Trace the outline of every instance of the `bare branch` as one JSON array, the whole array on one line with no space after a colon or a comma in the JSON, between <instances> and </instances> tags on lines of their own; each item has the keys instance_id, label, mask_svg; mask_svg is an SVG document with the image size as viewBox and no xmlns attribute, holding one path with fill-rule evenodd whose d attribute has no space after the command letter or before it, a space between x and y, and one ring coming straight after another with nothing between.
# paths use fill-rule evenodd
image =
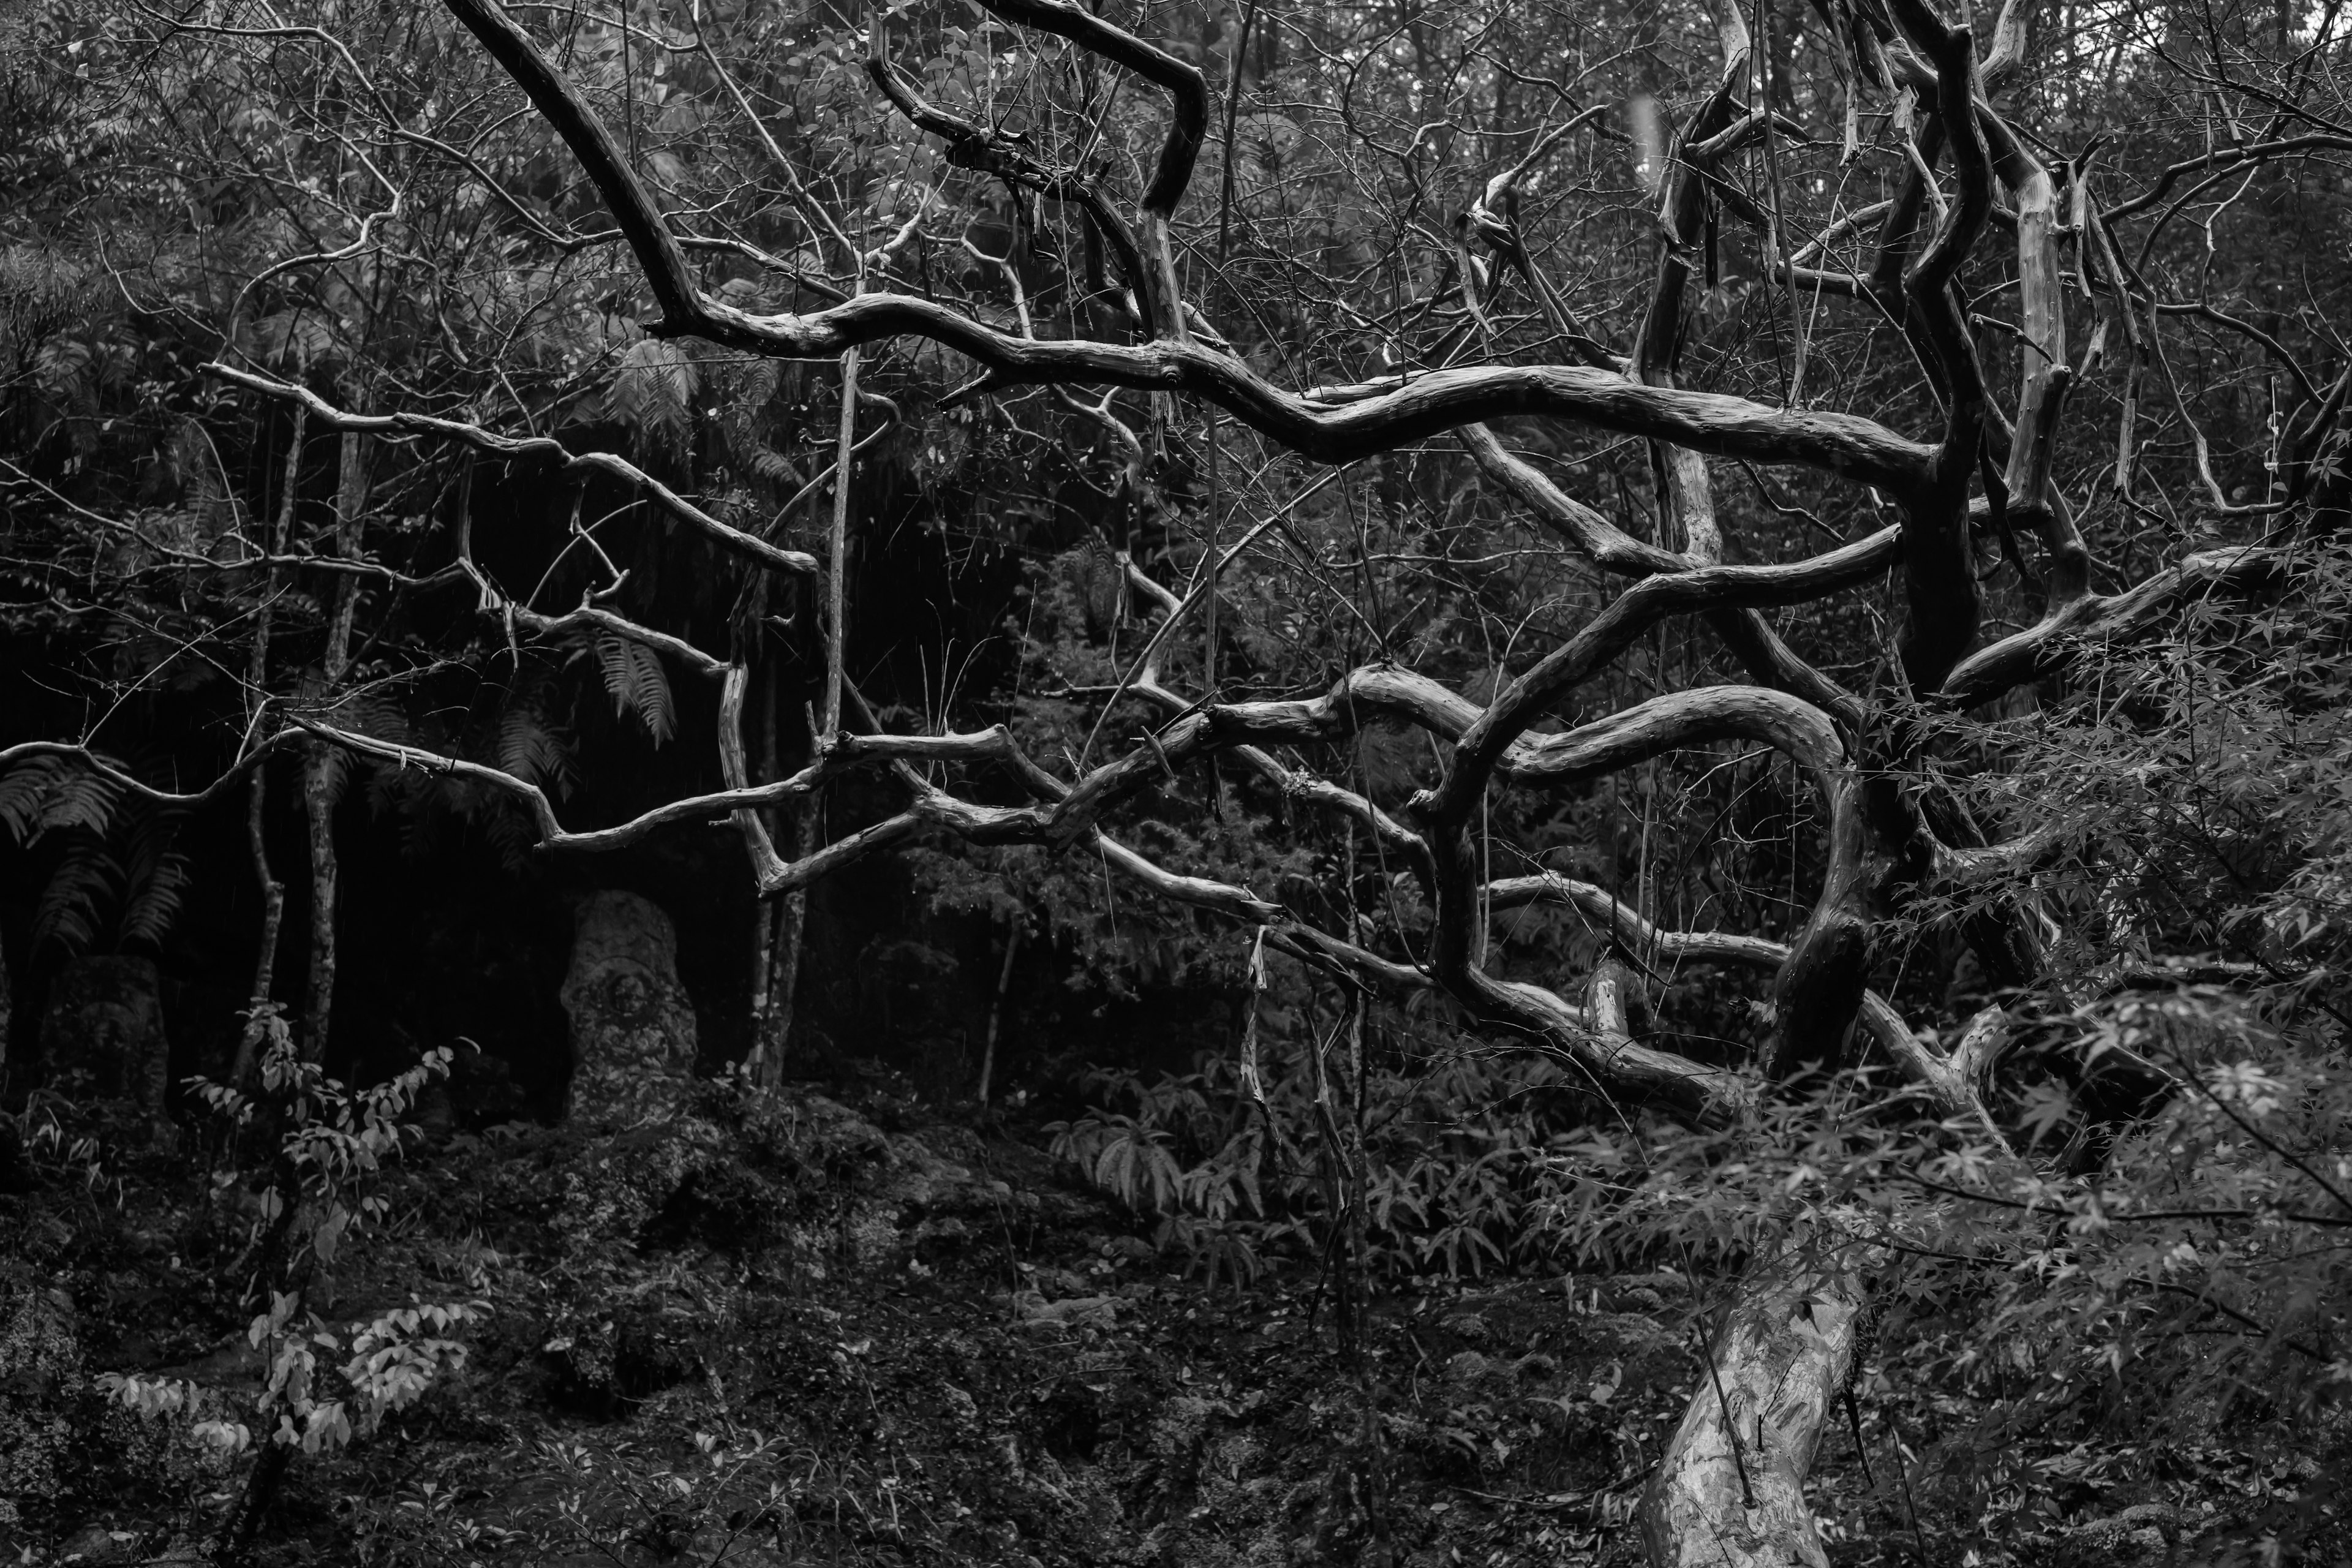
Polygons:
<instances>
[{"instance_id":1,"label":"bare branch","mask_svg":"<svg viewBox=\"0 0 2352 1568\"><path fill-rule=\"evenodd\" d=\"M783 550L722 522L624 458L605 453L574 454L551 438L501 437L478 425L405 412L383 415L357 415L337 408L306 387L275 380L215 362L201 367L206 374L306 408L310 418L334 429L392 436L433 435L455 440L508 460L549 462L566 473L597 472L641 489L663 509L709 536L725 549L766 566L799 576L814 576L819 569L815 558L803 552Z\"/></svg>"},{"instance_id":2,"label":"bare branch","mask_svg":"<svg viewBox=\"0 0 2352 1568\"><path fill-rule=\"evenodd\" d=\"M2183 602L2216 588L2255 585L2271 580L2290 565L2290 553L2282 548L2251 545L2193 553L2116 595L2087 595L2059 606L2037 625L1996 642L1958 664L1933 695L1940 705L1955 710L1977 707L2025 682L2044 678L2068 666L2092 644L2126 642L2151 632Z\"/></svg>"},{"instance_id":3,"label":"bare branch","mask_svg":"<svg viewBox=\"0 0 2352 1568\"><path fill-rule=\"evenodd\" d=\"M1344 462L1480 420L1514 414L1544 415L1667 441L1715 455L1808 465L1901 492L1925 479L1929 450L1869 420L1850 416L1780 411L1736 397L1633 384L1594 366L1489 366L1441 371L1343 408L1329 409L1276 387L1231 353L1173 332L1146 345L1026 339L989 328L934 300L872 293L814 314L754 315L707 297L695 283L676 236L586 101L492 0L446 0L572 148L614 211L662 310L659 333L698 336L750 353L797 358L835 358L849 348L903 334L930 339L980 363L994 384L1090 384L1195 394L1215 403L1259 432L1319 462ZM1058 0L1007 0L999 10L1018 21L1094 38L1118 30ZM1123 64L1172 58L1130 39L1104 50ZM1191 156L1175 157L1177 137L1161 163L1162 179L1189 172Z\"/></svg>"}]
</instances>

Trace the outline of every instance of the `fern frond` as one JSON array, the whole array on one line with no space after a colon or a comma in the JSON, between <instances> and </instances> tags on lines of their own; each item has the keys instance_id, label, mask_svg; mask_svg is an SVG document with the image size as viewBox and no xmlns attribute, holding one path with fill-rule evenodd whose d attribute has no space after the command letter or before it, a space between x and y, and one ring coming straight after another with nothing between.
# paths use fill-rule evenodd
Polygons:
<instances>
[{"instance_id":1,"label":"fern frond","mask_svg":"<svg viewBox=\"0 0 2352 1568\"><path fill-rule=\"evenodd\" d=\"M415 771L394 768L380 768L371 771L367 784L367 799L372 816L379 819L393 814L405 815L415 811L421 792L426 787L424 775Z\"/></svg>"},{"instance_id":2,"label":"fern frond","mask_svg":"<svg viewBox=\"0 0 2352 1568\"><path fill-rule=\"evenodd\" d=\"M636 670L638 688L638 709L656 748L675 733L675 715L671 691L663 666L654 650L641 644L629 644L631 660Z\"/></svg>"},{"instance_id":3,"label":"fern frond","mask_svg":"<svg viewBox=\"0 0 2352 1568\"><path fill-rule=\"evenodd\" d=\"M33 940L36 950L53 943L71 956L87 951L96 943L103 907L116 897L122 880L121 868L100 839L91 836L77 836L45 885L33 924Z\"/></svg>"},{"instance_id":4,"label":"fern frond","mask_svg":"<svg viewBox=\"0 0 2352 1568\"><path fill-rule=\"evenodd\" d=\"M135 889L153 875L170 852L181 822L181 813L147 807L143 803L136 803L118 817L116 837L121 847L118 858L124 876L126 888Z\"/></svg>"},{"instance_id":5,"label":"fern frond","mask_svg":"<svg viewBox=\"0 0 2352 1568\"><path fill-rule=\"evenodd\" d=\"M164 853L143 881L137 882L121 922L120 934L123 942L138 942L160 948L185 899L189 879L186 858L175 850Z\"/></svg>"},{"instance_id":6,"label":"fern frond","mask_svg":"<svg viewBox=\"0 0 2352 1568\"><path fill-rule=\"evenodd\" d=\"M60 757L44 755L27 759L0 775L0 825L15 843L26 843L38 837L45 803L55 782L68 765Z\"/></svg>"},{"instance_id":7,"label":"fern frond","mask_svg":"<svg viewBox=\"0 0 2352 1568\"><path fill-rule=\"evenodd\" d=\"M316 309L278 312L260 319L247 330L250 353L282 369L300 368L339 357L342 350L338 332L323 313Z\"/></svg>"},{"instance_id":8,"label":"fern frond","mask_svg":"<svg viewBox=\"0 0 2352 1568\"><path fill-rule=\"evenodd\" d=\"M110 821L121 790L113 782L97 773L68 764L58 772L47 792L34 837L52 831L85 826L93 834L103 835Z\"/></svg>"},{"instance_id":9,"label":"fern frond","mask_svg":"<svg viewBox=\"0 0 2352 1568\"><path fill-rule=\"evenodd\" d=\"M698 383L697 367L681 344L664 339L642 339L626 349L605 396L605 416L629 429L633 437L644 443L681 443L688 433L691 403Z\"/></svg>"},{"instance_id":10,"label":"fern frond","mask_svg":"<svg viewBox=\"0 0 2352 1568\"><path fill-rule=\"evenodd\" d=\"M537 700L545 688L519 692L500 717L495 752L497 764L502 771L541 786L560 799L567 797L577 778L575 759L570 737L538 710Z\"/></svg>"},{"instance_id":11,"label":"fern frond","mask_svg":"<svg viewBox=\"0 0 2352 1568\"><path fill-rule=\"evenodd\" d=\"M625 638L600 634L596 641L596 653L607 693L613 699L617 715L635 714L645 725L654 745L660 746L675 733L674 704L667 679L657 656L650 647Z\"/></svg>"},{"instance_id":12,"label":"fern frond","mask_svg":"<svg viewBox=\"0 0 2352 1568\"><path fill-rule=\"evenodd\" d=\"M414 727L407 713L393 697L379 689L358 691L331 708L328 718L336 724L376 739L399 743L411 743L416 739Z\"/></svg>"},{"instance_id":13,"label":"fern frond","mask_svg":"<svg viewBox=\"0 0 2352 1568\"><path fill-rule=\"evenodd\" d=\"M519 803L502 794L487 801L478 821L484 838L498 854L504 869L513 874L525 869L538 843L537 826Z\"/></svg>"},{"instance_id":14,"label":"fern frond","mask_svg":"<svg viewBox=\"0 0 2352 1568\"><path fill-rule=\"evenodd\" d=\"M762 444L751 448L748 455L748 465L751 472L760 479L775 483L790 482L797 484L803 482L796 465L782 454Z\"/></svg>"},{"instance_id":15,"label":"fern frond","mask_svg":"<svg viewBox=\"0 0 2352 1568\"><path fill-rule=\"evenodd\" d=\"M738 363L732 391L736 401L749 411L756 412L774 396L780 381L780 367L774 359L761 357Z\"/></svg>"}]
</instances>

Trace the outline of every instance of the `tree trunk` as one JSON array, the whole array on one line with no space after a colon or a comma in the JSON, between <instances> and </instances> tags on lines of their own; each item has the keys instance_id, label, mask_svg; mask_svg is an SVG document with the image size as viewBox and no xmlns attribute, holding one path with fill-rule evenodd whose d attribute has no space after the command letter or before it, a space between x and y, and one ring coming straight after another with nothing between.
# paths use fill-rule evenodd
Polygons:
<instances>
[{"instance_id":1,"label":"tree trunk","mask_svg":"<svg viewBox=\"0 0 2352 1568\"><path fill-rule=\"evenodd\" d=\"M677 932L666 911L630 891L606 890L591 895L579 910L570 964L558 995L569 1023L573 1072L566 1092L565 1119L608 1129L635 1124L673 1112L696 1064L698 1044L693 1004L677 975Z\"/></svg>"},{"instance_id":2,"label":"tree trunk","mask_svg":"<svg viewBox=\"0 0 2352 1568\"><path fill-rule=\"evenodd\" d=\"M764 1080L767 1061L777 1047L769 1026L776 910L772 902L760 900L754 930L750 980L750 1044L744 1066L755 1082Z\"/></svg>"},{"instance_id":3,"label":"tree trunk","mask_svg":"<svg viewBox=\"0 0 2352 1568\"><path fill-rule=\"evenodd\" d=\"M334 925L337 904L338 865L332 832L332 816L345 774L341 752L322 742L307 749L302 778L311 874L311 931L309 1003L301 1051L307 1060L323 1060L329 1038L337 963ZM347 430L341 439L333 551L347 557L355 548L367 488L362 437ZM357 605L358 578L342 573L337 579L321 670L320 701L331 706L348 669L350 640Z\"/></svg>"},{"instance_id":4,"label":"tree trunk","mask_svg":"<svg viewBox=\"0 0 2352 1568\"><path fill-rule=\"evenodd\" d=\"M290 1466L294 1451L292 1446L272 1440L262 1448L224 1525L216 1560L228 1565L248 1562L253 1543Z\"/></svg>"},{"instance_id":5,"label":"tree trunk","mask_svg":"<svg viewBox=\"0 0 2352 1568\"><path fill-rule=\"evenodd\" d=\"M860 353L853 346L841 356L841 403L836 448L835 488L826 578L828 599L826 621L827 658L823 710L818 737L819 747L830 747L840 731L846 649L846 535L851 501L856 436L856 417Z\"/></svg>"},{"instance_id":6,"label":"tree trunk","mask_svg":"<svg viewBox=\"0 0 2352 1568\"><path fill-rule=\"evenodd\" d=\"M793 1023L798 975L805 930L808 892L801 886L775 900L775 923L768 981L768 998L764 1022L765 1037L758 1079L761 1087L772 1089L782 1086L785 1050ZM804 859L814 848L815 811L813 801L803 801L793 808L792 859Z\"/></svg>"},{"instance_id":7,"label":"tree trunk","mask_svg":"<svg viewBox=\"0 0 2352 1568\"><path fill-rule=\"evenodd\" d=\"M305 1060L323 1060L330 1028L337 962L334 931L339 868L332 836L332 816L342 768L341 756L322 742L307 748L303 757L302 789L307 827L310 877L310 931L308 1004L300 1049Z\"/></svg>"},{"instance_id":8,"label":"tree trunk","mask_svg":"<svg viewBox=\"0 0 2352 1568\"><path fill-rule=\"evenodd\" d=\"M807 902L805 888L796 888L762 907L760 954L755 973L754 1033L751 1051L754 1080L761 1089L772 1090L781 1088L786 1047L793 1024ZM763 779L782 776L779 704L782 700L781 681L771 679L761 710L761 769ZM804 799L790 807L767 811L767 830L772 843L781 828L780 814L788 808L792 818L791 860L797 862L811 853L815 816L814 800Z\"/></svg>"},{"instance_id":9,"label":"tree trunk","mask_svg":"<svg viewBox=\"0 0 2352 1568\"><path fill-rule=\"evenodd\" d=\"M266 846L267 764L256 766L248 784L247 837L263 907L256 968L248 1005L257 1010L272 1000L275 964L284 910L284 883L275 876ZM295 405L283 473L278 516L268 547L272 554L283 554L290 539L308 422L308 407ZM269 571L257 613L247 675L250 700L257 710L268 700L268 656L276 601L284 583L281 571L274 565ZM261 1036L258 1022L249 1022L239 1039L229 1083L241 1089L249 1084Z\"/></svg>"},{"instance_id":10,"label":"tree trunk","mask_svg":"<svg viewBox=\"0 0 2352 1568\"><path fill-rule=\"evenodd\" d=\"M247 808L247 837L263 905L255 974L248 1005L257 1011L272 1000L275 963L283 920L286 885L275 876L267 853L265 831L267 790L266 766L256 766L249 784ZM246 1089L255 1069L261 1033L258 1019L251 1020L241 1033L229 1082L236 1088Z\"/></svg>"},{"instance_id":11,"label":"tree trunk","mask_svg":"<svg viewBox=\"0 0 2352 1568\"><path fill-rule=\"evenodd\" d=\"M1003 955L987 1020L983 1054L977 1090L977 1100L983 1108L989 1101L994 1071L997 1044L1023 928L1018 915L1008 921Z\"/></svg>"},{"instance_id":12,"label":"tree trunk","mask_svg":"<svg viewBox=\"0 0 2352 1568\"><path fill-rule=\"evenodd\" d=\"M770 1063L781 1055L783 1041L772 1026L778 908L775 901L761 900L759 905L750 981L751 1037L745 1067L753 1081L769 1088ZM778 681L772 676L765 685L758 708L758 778L771 781L778 776L776 708ZM772 807L761 808L756 816L772 848L777 838L778 812ZM755 883L766 867L754 844L751 857ZM730 773L726 781L731 789L751 782L748 776L740 778ZM764 584L761 585L759 604L765 605ZM735 720L740 738L741 721L740 712ZM722 763L727 752L722 734Z\"/></svg>"},{"instance_id":13,"label":"tree trunk","mask_svg":"<svg viewBox=\"0 0 2352 1568\"><path fill-rule=\"evenodd\" d=\"M1846 1389L1855 1357L1864 1291L1856 1268L1833 1256L1830 1260L1791 1257L1753 1277L1707 1350L1711 1364L1640 1504L1638 1519L1648 1560L1654 1568L1825 1568L1829 1563L1802 1489L1832 1409Z\"/></svg>"}]
</instances>

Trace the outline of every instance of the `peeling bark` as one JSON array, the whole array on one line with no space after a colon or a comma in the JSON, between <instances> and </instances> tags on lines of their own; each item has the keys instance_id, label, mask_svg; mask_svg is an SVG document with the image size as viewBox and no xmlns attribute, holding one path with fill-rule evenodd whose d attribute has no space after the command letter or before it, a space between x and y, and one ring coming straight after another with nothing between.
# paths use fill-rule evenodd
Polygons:
<instances>
[{"instance_id":1,"label":"peeling bark","mask_svg":"<svg viewBox=\"0 0 2352 1568\"><path fill-rule=\"evenodd\" d=\"M1828 1561L1802 1489L1834 1403L1843 1394L1853 1366L1864 1297L1858 1272L1843 1262L1788 1258L1748 1284L1709 1348L1712 1363L1642 1500L1637 1517L1649 1562L1657 1568L1827 1568Z\"/></svg>"}]
</instances>

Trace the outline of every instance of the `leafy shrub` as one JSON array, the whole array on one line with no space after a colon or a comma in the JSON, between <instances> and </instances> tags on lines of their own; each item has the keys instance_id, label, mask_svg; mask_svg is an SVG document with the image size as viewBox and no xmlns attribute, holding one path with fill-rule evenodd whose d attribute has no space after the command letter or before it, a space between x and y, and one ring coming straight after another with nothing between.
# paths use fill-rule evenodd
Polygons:
<instances>
[{"instance_id":1,"label":"leafy shrub","mask_svg":"<svg viewBox=\"0 0 2352 1568\"><path fill-rule=\"evenodd\" d=\"M1454 1041L1425 1058L1395 1047L1369 1053L1360 1093L1335 1058L1334 1040L1268 1042L1260 1094L1250 1092L1238 1062L1207 1055L1192 1073L1150 1079L1120 1069L1095 1068L1082 1081L1097 1108L1077 1119L1050 1125L1051 1152L1090 1183L1157 1225L1156 1237L1214 1278L1255 1279L1270 1254L1311 1258L1330 1245L1330 1224L1361 1195L1365 1268L1383 1275L1467 1278L1537 1266L1559 1253L1560 1239L1543 1224L1570 1175L1554 1156L1572 1135L1561 1110L1571 1100L1559 1068L1547 1058ZM1352 1175L1352 1131L1360 1122L1364 1158L1360 1176Z\"/></svg>"},{"instance_id":2,"label":"leafy shrub","mask_svg":"<svg viewBox=\"0 0 2352 1568\"><path fill-rule=\"evenodd\" d=\"M300 1057L277 1005L264 1003L250 1013L247 1026L261 1046L258 1094L198 1078L190 1081L201 1100L232 1131L227 1146L234 1152L242 1131L268 1130L270 1182L255 1204L244 1256L259 1258L256 1280L264 1294L246 1340L262 1357L262 1384L247 1418L218 1393L189 1381L108 1373L95 1381L107 1398L145 1418L188 1418L194 1436L226 1455L261 1449L229 1530L248 1536L292 1454L333 1453L375 1434L388 1415L415 1405L444 1376L463 1368L467 1352L456 1332L488 1314L481 1300L438 1303L417 1300L337 1328L305 1305L317 1271L332 1268L351 1239L387 1215L388 1205L374 1189L378 1176L416 1130L399 1121L428 1083L447 1074L452 1051L429 1051L416 1067L374 1086L351 1090ZM215 1188L226 1192L240 1180L234 1167L215 1173Z\"/></svg>"}]
</instances>

